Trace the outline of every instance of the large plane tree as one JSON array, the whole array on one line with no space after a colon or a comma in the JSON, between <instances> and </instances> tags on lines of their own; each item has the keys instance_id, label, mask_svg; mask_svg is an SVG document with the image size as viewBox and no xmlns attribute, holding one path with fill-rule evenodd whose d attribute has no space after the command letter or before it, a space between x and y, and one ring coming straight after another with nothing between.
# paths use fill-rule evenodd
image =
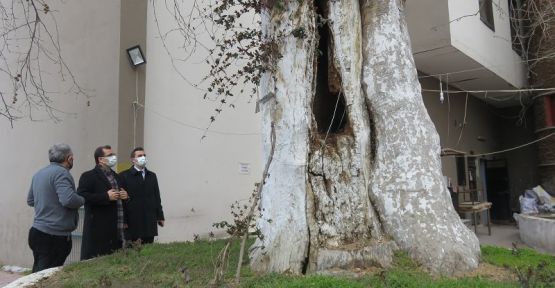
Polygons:
<instances>
[{"instance_id":1,"label":"large plane tree","mask_svg":"<svg viewBox=\"0 0 555 288\"><path fill-rule=\"evenodd\" d=\"M262 215L257 222L262 236L250 249L251 267L258 271L285 272L297 274L337 268L363 267L373 265L388 266L391 262L394 249L408 251L410 256L433 272L446 274L473 269L478 266L480 250L477 238L461 221L454 209L442 174L439 137L423 103L404 13L405 0L328 0L316 1L298 0L280 1L264 1L261 11L262 38L275 39L273 48L279 57L275 58L274 68L262 73L259 88L260 108L262 113L265 154L269 154L271 125L275 124L276 142L273 158L260 200Z\"/></svg>"},{"instance_id":2,"label":"large plane tree","mask_svg":"<svg viewBox=\"0 0 555 288\"><path fill-rule=\"evenodd\" d=\"M253 84L262 121L263 145L267 168L258 198L260 214L256 221L259 238L249 250L252 269L256 271L301 274L335 269L391 265L394 250L403 250L432 272L447 275L476 268L479 262L480 252L478 239L461 221L453 206L442 174L439 137L423 103L404 13L405 0L224 0L205 3L195 0L188 12L183 8L192 4L184 0L174 0L158 4L151 2L157 25L158 9L165 6L177 26L166 32L158 31L170 56L171 51L166 40L176 34L185 41L181 47L193 53L196 48L204 48L209 52L206 61L210 68L207 78L206 96L220 104L209 120L214 122L224 107L232 106L230 98L247 93L242 84ZM200 29L208 34L215 45L210 46L202 42L203 36L195 32ZM259 20L255 23L244 20L254 14ZM222 29L217 34L210 23Z\"/></svg>"}]
</instances>

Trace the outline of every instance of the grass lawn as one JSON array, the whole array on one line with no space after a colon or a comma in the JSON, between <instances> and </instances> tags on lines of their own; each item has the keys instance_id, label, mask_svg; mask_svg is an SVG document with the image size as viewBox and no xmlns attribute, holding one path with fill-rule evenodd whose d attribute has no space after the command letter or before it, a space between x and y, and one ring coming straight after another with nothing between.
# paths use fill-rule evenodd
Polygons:
<instances>
[{"instance_id":1,"label":"grass lawn","mask_svg":"<svg viewBox=\"0 0 555 288\"><path fill-rule=\"evenodd\" d=\"M310 276L290 276L273 274L257 275L251 272L247 265L243 266L240 286L232 283L238 256L239 244L235 243L232 247L227 275L229 282L225 287L331 287L335 288L348 287L521 287L523 283L529 287L555 287L555 279L544 278L550 275L555 276L555 257L541 254L528 249L520 249L516 254L507 249L490 246L482 247L483 262L478 270L455 278L433 277L426 273L403 253L396 253L395 264L391 269L376 269L365 271L355 271L349 275L337 276L314 275ZM179 243L146 245L138 249L131 249L95 259L66 266L62 272L40 283L37 287L207 287L213 276L214 262L225 243L224 241L199 241L192 243ZM183 280L183 275L180 271L183 267L187 267L192 281L187 285ZM520 270L525 279L521 281L518 280L516 269Z\"/></svg>"}]
</instances>

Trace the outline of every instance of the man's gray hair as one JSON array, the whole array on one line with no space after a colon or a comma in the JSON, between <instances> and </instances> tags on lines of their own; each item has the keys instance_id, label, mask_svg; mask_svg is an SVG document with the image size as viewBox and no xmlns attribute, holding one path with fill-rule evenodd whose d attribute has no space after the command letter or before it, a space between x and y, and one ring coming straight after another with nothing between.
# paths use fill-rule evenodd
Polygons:
<instances>
[{"instance_id":1,"label":"man's gray hair","mask_svg":"<svg viewBox=\"0 0 555 288\"><path fill-rule=\"evenodd\" d=\"M62 163L72 152L70 146L66 144L62 143L58 144L56 144L49 148L48 155L49 153L49 158L50 162Z\"/></svg>"}]
</instances>

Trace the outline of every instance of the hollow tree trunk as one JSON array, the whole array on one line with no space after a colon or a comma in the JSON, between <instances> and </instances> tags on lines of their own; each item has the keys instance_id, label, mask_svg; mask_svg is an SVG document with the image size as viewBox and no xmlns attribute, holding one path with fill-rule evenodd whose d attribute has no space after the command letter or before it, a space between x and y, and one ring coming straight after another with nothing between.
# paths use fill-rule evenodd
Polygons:
<instances>
[{"instance_id":1,"label":"hollow tree trunk","mask_svg":"<svg viewBox=\"0 0 555 288\"><path fill-rule=\"evenodd\" d=\"M283 6L273 7L263 18L263 30L268 35L284 35L279 42L280 57L275 72L264 76L260 87L261 97L273 95L272 100L262 104L265 151L269 149L270 122L276 123L276 150L261 200L262 216L257 223L264 237L251 247L251 267L257 271L300 273L321 271L334 268L366 267L374 265L387 266L391 263L393 251L398 248L408 251L413 258L433 271L444 274L475 268L478 264L479 248L475 235L463 225L454 210L442 176L439 155L439 138L423 104L403 13L404 3L397 0L333 0L329 1L282 1Z\"/></svg>"}]
</instances>

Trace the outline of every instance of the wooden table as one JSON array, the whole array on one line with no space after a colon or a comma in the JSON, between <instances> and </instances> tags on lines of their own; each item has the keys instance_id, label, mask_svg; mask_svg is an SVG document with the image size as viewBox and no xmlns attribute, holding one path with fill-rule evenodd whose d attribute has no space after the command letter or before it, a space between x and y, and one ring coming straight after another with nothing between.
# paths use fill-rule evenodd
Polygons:
<instances>
[{"instance_id":1,"label":"wooden table","mask_svg":"<svg viewBox=\"0 0 555 288\"><path fill-rule=\"evenodd\" d=\"M477 233L477 214L484 211L487 211L487 217L488 235L491 235L491 224L490 209L493 203L489 202L463 202L459 204L458 208L458 212L461 213L472 213L473 215L474 224L475 228L475 233Z\"/></svg>"}]
</instances>

